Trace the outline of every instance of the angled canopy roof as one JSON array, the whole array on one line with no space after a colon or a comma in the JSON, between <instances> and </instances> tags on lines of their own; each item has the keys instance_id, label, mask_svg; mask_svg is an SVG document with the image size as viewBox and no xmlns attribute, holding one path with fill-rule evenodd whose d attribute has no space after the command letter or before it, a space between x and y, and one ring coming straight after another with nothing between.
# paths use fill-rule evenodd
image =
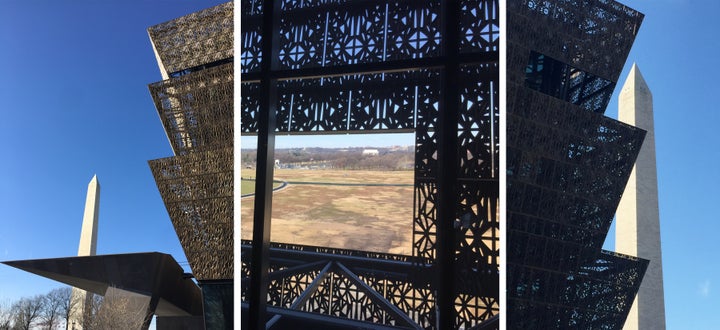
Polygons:
<instances>
[{"instance_id":1,"label":"angled canopy roof","mask_svg":"<svg viewBox=\"0 0 720 330\"><path fill-rule=\"evenodd\" d=\"M158 304L153 307L157 316L179 316L202 315L202 301L199 287L191 280L185 277L183 270L170 255L156 252L140 253L42 259L11 261L1 262L7 265L20 269L94 293L104 295L110 287L150 297L152 302Z\"/></svg>"}]
</instances>

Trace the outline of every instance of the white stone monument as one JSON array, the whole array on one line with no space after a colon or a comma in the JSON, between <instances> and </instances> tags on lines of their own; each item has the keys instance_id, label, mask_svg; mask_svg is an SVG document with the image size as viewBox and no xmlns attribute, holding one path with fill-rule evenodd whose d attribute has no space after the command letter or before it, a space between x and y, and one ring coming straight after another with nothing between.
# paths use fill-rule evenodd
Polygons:
<instances>
[{"instance_id":1,"label":"white stone monument","mask_svg":"<svg viewBox=\"0 0 720 330\"><path fill-rule=\"evenodd\" d=\"M96 175L94 175L88 186L86 201L78 251L78 256L92 256L96 255L98 220L100 191L100 186ZM90 306L90 302L92 295L82 289L72 288L71 302L73 302L73 306L68 324L68 329L83 329L84 310Z\"/></svg>"},{"instance_id":2,"label":"white stone monument","mask_svg":"<svg viewBox=\"0 0 720 330\"><path fill-rule=\"evenodd\" d=\"M617 210L616 239L616 252L648 259L650 262L635 300L627 318L624 329L659 330L665 329L665 314L659 215L654 130L652 95L636 64L633 65L619 95L619 120L648 131Z\"/></svg>"}]
</instances>

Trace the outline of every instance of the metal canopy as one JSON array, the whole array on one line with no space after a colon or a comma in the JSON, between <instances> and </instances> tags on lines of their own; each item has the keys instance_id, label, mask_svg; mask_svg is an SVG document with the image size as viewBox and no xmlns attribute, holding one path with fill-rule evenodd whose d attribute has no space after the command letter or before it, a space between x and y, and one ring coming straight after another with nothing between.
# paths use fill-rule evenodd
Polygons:
<instances>
[{"instance_id":1,"label":"metal canopy","mask_svg":"<svg viewBox=\"0 0 720 330\"><path fill-rule=\"evenodd\" d=\"M100 295L105 295L109 288L122 290L145 296L150 297L150 311L159 316L179 316L202 315L202 301L199 287L191 279L186 277L182 269L170 254L154 253L139 253L60 258L8 261L3 262L4 264L76 287Z\"/></svg>"}]
</instances>

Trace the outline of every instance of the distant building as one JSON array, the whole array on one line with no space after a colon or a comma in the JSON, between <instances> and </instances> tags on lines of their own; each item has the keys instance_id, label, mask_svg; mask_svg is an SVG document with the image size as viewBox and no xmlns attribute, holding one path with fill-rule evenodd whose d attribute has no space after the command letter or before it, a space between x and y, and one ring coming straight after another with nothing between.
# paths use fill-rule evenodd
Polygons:
<instances>
[{"instance_id":1,"label":"distant building","mask_svg":"<svg viewBox=\"0 0 720 330\"><path fill-rule=\"evenodd\" d=\"M365 149L362 151L362 155L365 156L378 156L379 154L379 150L377 149Z\"/></svg>"}]
</instances>

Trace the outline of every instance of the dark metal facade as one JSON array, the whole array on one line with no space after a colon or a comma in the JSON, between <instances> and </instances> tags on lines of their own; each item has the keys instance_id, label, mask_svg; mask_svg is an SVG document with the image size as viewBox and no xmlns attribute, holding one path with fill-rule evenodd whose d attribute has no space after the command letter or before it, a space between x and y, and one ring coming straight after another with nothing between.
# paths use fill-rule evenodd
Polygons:
<instances>
[{"instance_id":1,"label":"dark metal facade","mask_svg":"<svg viewBox=\"0 0 720 330\"><path fill-rule=\"evenodd\" d=\"M507 247L508 329L618 329L622 327L648 263L644 260L607 252L601 249L645 134L642 130L619 122L603 115L643 16L638 12L612 1L519 1L508 1L507 136Z\"/></svg>"},{"instance_id":2,"label":"dark metal facade","mask_svg":"<svg viewBox=\"0 0 720 330\"><path fill-rule=\"evenodd\" d=\"M150 167L193 274L202 288L204 324L209 329L231 329L233 324L233 143L233 2L210 8L152 27L148 30L164 80L149 85L150 92L174 153L173 157L149 161Z\"/></svg>"},{"instance_id":3,"label":"dark metal facade","mask_svg":"<svg viewBox=\"0 0 720 330\"><path fill-rule=\"evenodd\" d=\"M297 318L335 324L370 322L380 325L416 328L465 328L497 322L499 245L498 208L499 103L498 98L499 10L497 0L433 1L352 1L330 0L300 1L245 1L241 2L241 134L258 134L258 164L253 241L243 252L244 309L253 328L264 328L268 320ZM275 134L327 134L382 132L414 132L416 153L415 170L415 211L407 218L414 223L413 256L395 256L327 248L323 259L297 264L307 247L269 244L271 197L268 189L272 175L272 148ZM345 254L356 255L357 265L351 266L335 258Z\"/></svg>"}]
</instances>

